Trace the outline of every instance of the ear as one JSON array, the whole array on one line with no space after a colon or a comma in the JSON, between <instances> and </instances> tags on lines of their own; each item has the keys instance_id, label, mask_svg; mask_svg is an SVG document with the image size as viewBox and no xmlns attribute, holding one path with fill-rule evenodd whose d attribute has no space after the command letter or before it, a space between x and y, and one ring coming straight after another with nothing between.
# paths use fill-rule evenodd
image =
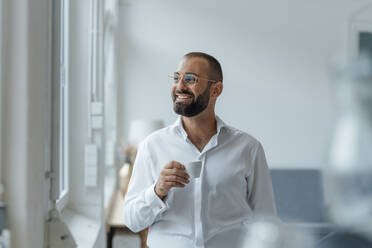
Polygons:
<instances>
[{"instance_id":1,"label":"ear","mask_svg":"<svg viewBox=\"0 0 372 248\"><path fill-rule=\"evenodd\" d=\"M222 92L223 88L223 86L222 82L217 82L213 84L212 87L211 94L211 98L216 98L220 96Z\"/></svg>"}]
</instances>

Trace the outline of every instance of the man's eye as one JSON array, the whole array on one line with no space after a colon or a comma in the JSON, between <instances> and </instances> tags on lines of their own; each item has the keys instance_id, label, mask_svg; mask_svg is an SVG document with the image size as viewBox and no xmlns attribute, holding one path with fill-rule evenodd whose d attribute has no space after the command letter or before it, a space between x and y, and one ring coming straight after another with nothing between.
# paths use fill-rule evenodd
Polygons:
<instances>
[{"instance_id":1,"label":"man's eye","mask_svg":"<svg viewBox=\"0 0 372 248\"><path fill-rule=\"evenodd\" d=\"M179 81L180 78L179 75L174 75L174 77L173 77L175 81Z\"/></svg>"},{"instance_id":2,"label":"man's eye","mask_svg":"<svg viewBox=\"0 0 372 248\"><path fill-rule=\"evenodd\" d=\"M184 78L185 82L190 83L194 83L196 80L195 76L191 75L185 75L185 80Z\"/></svg>"}]
</instances>

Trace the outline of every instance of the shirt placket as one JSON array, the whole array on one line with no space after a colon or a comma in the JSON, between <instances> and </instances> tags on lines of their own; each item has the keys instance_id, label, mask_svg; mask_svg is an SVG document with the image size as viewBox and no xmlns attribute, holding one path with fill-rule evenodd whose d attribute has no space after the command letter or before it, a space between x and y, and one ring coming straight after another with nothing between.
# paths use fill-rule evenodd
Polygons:
<instances>
[{"instance_id":1,"label":"shirt placket","mask_svg":"<svg viewBox=\"0 0 372 248\"><path fill-rule=\"evenodd\" d=\"M195 248L204 248L203 232L201 216L201 206L202 202L201 185L201 181L200 179L202 175L202 174L201 173L199 179L195 177L193 187L194 185L194 212L193 210L194 217L193 215L194 221L194 242ZM186 137L186 141L191 147L199 156L199 161L203 157L204 157L197 148L193 145L191 141ZM203 169L204 165L204 160L202 160L202 168L201 172L202 173Z\"/></svg>"},{"instance_id":2,"label":"shirt placket","mask_svg":"<svg viewBox=\"0 0 372 248\"><path fill-rule=\"evenodd\" d=\"M202 221L202 179L203 173L205 169L206 153L211 149L217 145L217 134L211 138L210 142L206 145L205 149L201 152L194 146L190 140L186 137L186 141L199 155L198 159L202 161L202 168L201 172L200 177L195 179L194 186L194 219L195 241L195 248L204 248L204 238Z\"/></svg>"},{"instance_id":3,"label":"shirt placket","mask_svg":"<svg viewBox=\"0 0 372 248\"><path fill-rule=\"evenodd\" d=\"M196 179L195 178L194 203L194 209L195 209L194 213L195 243L195 247L198 248L204 248L204 243L202 221L202 215L201 217L202 209L202 192L201 177ZM203 172L205 161L205 155L201 155L202 159L202 170Z\"/></svg>"},{"instance_id":4,"label":"shirt placket","mask_svg":"<svg viewBox=\"0 0 372 248\"><path fill-rule=\"evenodd\" d=\"M217 144L216 136L213 136L210 141L205 148L200 154L199 152L199 157L198 159L202 161L202 168L200 177L195 180L194 201L194 210L195 208L194 214L195 236L195 248L204 248L204 232L202 222L203 224L202 213L202 200L203 196L202 187L203 180L202 182L203 175L205 171L206 156L208 151L216 146Z\"/></svg>"}]
</instances>

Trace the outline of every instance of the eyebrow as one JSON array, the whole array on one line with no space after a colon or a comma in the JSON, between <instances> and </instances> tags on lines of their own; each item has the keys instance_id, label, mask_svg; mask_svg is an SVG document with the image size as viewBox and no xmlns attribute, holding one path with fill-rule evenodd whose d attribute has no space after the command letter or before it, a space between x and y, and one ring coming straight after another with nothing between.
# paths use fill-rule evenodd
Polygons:
<instances>
[{"instance_id":1,"label":"eyebrow","mask_svg":"<svg viewBox=\"0 0 372 248\"><path fill-rule=\"evenodd\" d=\"M199 75L195 73L191 72L186 72L183 74L192 74L199 77ZM180 74L180 72L176 72L174 73Z\"/></svg>"}]
</instances>

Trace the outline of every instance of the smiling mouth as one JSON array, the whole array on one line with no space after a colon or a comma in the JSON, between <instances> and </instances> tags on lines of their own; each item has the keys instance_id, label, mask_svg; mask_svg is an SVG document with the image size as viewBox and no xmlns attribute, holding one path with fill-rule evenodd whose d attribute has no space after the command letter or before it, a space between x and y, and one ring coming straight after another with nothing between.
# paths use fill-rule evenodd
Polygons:
<instances>
[{"instance_id":1,"label":"smiling mouth","mask_svg":"<svg viewBox=\"0 0 372 248\"><path fill-rule=\"evenodd\" d=\"M176 94L176 101L179 102L188 102L192 100L192 96L187 94Z\"/></svg>"}]
</instances>

